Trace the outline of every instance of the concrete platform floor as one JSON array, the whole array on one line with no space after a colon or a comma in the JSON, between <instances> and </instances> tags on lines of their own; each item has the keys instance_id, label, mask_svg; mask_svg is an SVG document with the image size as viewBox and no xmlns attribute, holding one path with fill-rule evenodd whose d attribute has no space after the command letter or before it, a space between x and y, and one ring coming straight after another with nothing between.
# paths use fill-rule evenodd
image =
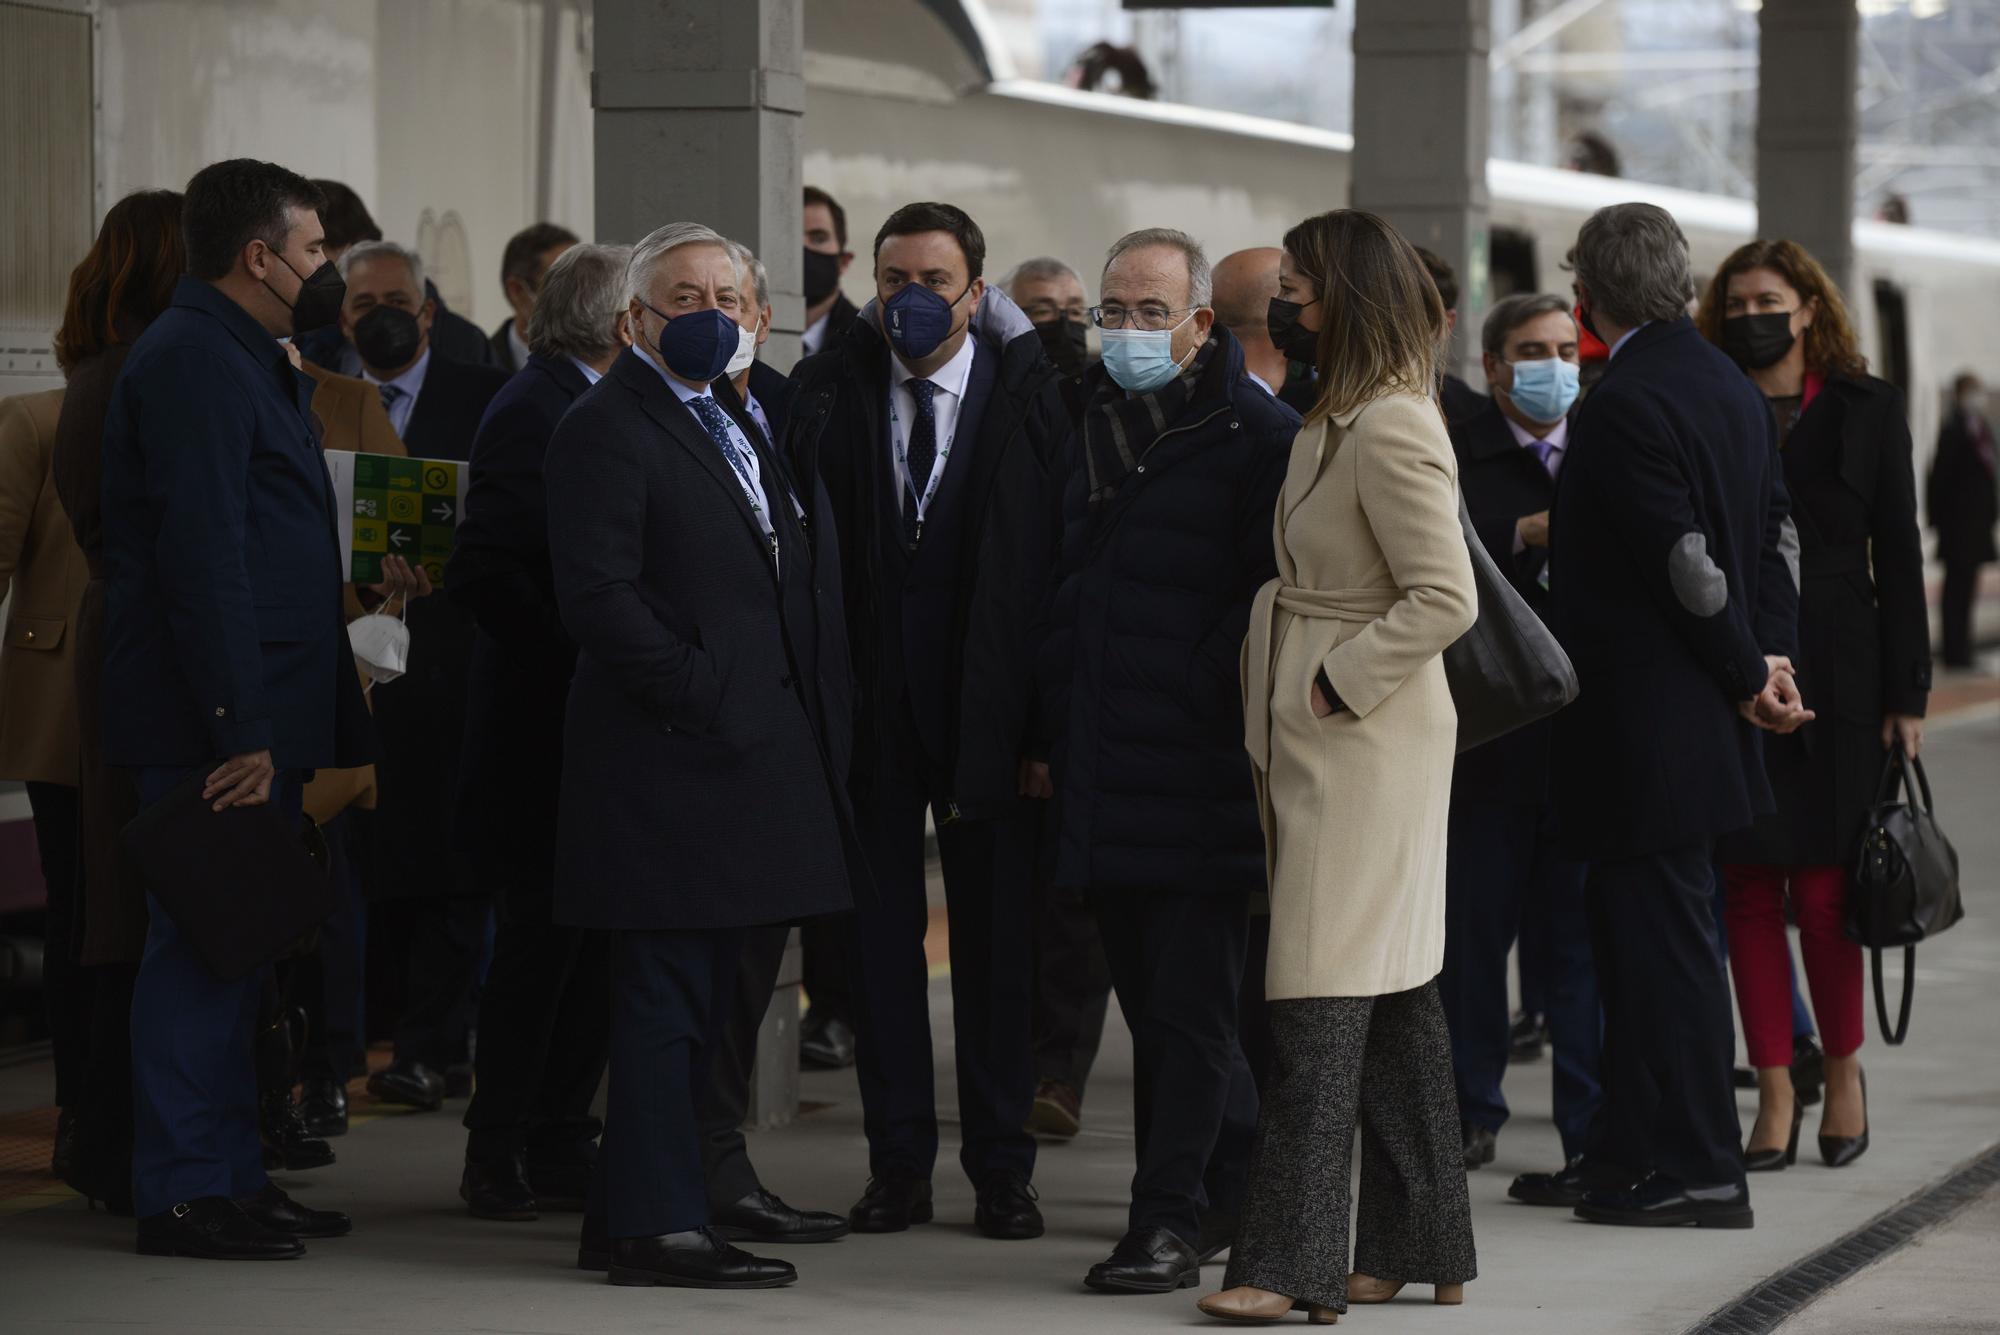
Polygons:
<instances>
[{"instance_id":1,"label":"concrete platform floor","mask_svg":"<svg viewBox=\"0 0 2000 1335\"><path fill-rule=\"evenodd\" d=\"M794 1329L886 1335L942 1331L1012 1335L1198 1326L1193 1291L1164 1297L1096 1297L1079 1282L1122 1232L1132 1148L1130 1041L1114 1019L1077 1140L1044 1146L1036 1178L1050 1233L1026 1244L985 1241L971 1229L971 1194L947 1150L938 1171L939 1223L906 1234L789 1250L803 1281L789 1290L740 1295L614 1288L572 1269L576 1216L549 1216L531 1225L470 1221L454 1194L464 1139L455 1114L378 1116L338 1142L339 1164L283 1183L312 1204L350 1210L359 1222L352 1238L316 1243L303 1261L249 1266L135 1257L130 1222L90 1214L72 1197L0 1217L0 1331L321 1331L585 1333ZM1379 1309L1356 1309L1343 1323L1388 1332L1681 1332L1750 1285L1847 1232L2000 1139L2000 710L1980 705L1934 726L1928 758L1945 826L1962 852L1968 918L1920 955L1915 1019L1907 1046L1887 1049L1869 1026L1874 1149L1850 1170L1827 1171L1811 1152L1812 1120L1799 1167L1752 1180L1759 1225L1749 1233L1602 1229L1504 1199L1512 1173L1557 1165L1546 1063L1513 1067L1507 1085L1517 1113L1500 1138L1498 1163L1471 1176L1481 1275L1463 1308L1433 1308L1426 1292ZM1990 1197L1820 1300L1787 1327L1798 1332L2000 1330L2000 1203ZM767 1183L799 1205L844 1209L864 1185L865 1151L852 1073L808 1074L803 1096L825 1107L751 1142ZM931 989L935 1031L948 1034L948 983ZM12 1070L0 1082L0 1099L33 1086L37 1072ZM940 1106L953 1103L948 1043L939 1055Z\"/></svg>"}]
</instances>

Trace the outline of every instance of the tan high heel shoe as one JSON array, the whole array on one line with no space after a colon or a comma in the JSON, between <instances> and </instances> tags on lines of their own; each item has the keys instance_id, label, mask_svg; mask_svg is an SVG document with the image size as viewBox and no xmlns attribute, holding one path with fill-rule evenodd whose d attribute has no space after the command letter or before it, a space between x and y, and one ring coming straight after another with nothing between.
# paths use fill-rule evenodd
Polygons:
<instances>
[{"instance_id":1,"label":"tan high heel shoe","mask_svg":"<svg viewBox=\"0 0 2000 1335\"><path fill-rule=\"evenodd\" d=\"M1392 1281L1379 1279L1356 1272L1348 1276L1347 1297L1350 1304L1384 1304L1396 1297L1405 1286L1405 1281ZM1441 1284L1434 1286L1434 1303L1440 1305L1459 1305L1464 1302L1463 1284Z\"/></svg>"},{"instance_id":2,"label":"tan high heel shoe","mask_svg":"<svg viewBox=\"0 0 2000 1335\"><path fill-rule=\"evenodd\" d=\"M1340 1314L1332 1309L1298 1302L1290 1297L1249 1286L1239 1286L1198 1300L1198 1309L1208 1316L1222 1321L1250 1324L1269 1324L1279 1322L1295 1310L1305 1309L1311 1324L1337 1324Z\"/></svg>"}]
</instances>

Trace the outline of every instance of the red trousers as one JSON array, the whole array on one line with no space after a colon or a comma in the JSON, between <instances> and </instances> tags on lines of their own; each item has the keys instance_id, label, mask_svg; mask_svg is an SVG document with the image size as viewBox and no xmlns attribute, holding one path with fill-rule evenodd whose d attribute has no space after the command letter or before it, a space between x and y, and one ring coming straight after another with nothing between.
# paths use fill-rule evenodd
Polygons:
<instances>
[{"instance_id":1,"label":"red trousers","mask_svg":"<svg viewBox=\"0 0 2000 1335\"><path fill-rule=\"evenodd\" d=\"M1728 865L1723 868L1726 891L1725 913L1729 959L1751 1063L1757 1069L1790 1065L1792 1049L1791 983L1784 906L1788 893L1793 906L1814 1015L1826 1056L1838 1058L1857 1052L1863 1041L1862 951L1842 933L1848 872L1839 866Z\"/></svg>"}]
</instances>

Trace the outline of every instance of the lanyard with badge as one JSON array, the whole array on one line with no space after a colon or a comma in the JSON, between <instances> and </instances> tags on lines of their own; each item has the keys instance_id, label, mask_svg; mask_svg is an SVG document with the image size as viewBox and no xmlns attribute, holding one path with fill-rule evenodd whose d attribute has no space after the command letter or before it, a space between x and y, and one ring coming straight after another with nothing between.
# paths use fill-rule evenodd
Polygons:
<instances>
[{"instance_id":1,"label":"lanyard with badge","mask_svg":"<svg viewBox=\"0 0 2000 1335\"><path fill-rule=\"evenodd\" d=\"M909 470L908 437L897 409L897 396L892 386L889 404L890 419L897 476L899 498L906 492L916 500L915 544L920 544L929 507L941 484L956 432L956 422L953 431L939 446L927 484L920 495Z\"/></svg>"}]
</instances>

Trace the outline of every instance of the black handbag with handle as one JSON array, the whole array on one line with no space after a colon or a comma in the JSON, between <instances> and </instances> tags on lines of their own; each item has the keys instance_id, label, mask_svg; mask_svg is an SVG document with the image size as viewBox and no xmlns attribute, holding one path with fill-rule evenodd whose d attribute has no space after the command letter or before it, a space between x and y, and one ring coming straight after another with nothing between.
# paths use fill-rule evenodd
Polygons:
<instances>
[{"instance_id":1,"label":"black handbag with handle","mask_svg":"<svg viewBox=\"0 0 2000 1335\"><path fill-rule=\"evenodd\" d=\"M1913 992L1915 944L1943 932L1964 917L1958 880L1959 858L1935 820L1932 794L1920 760L1906 756L1899 737L1890 750L1864 829L1860 850L1850 879L1845 926L1847 937L1870 949L1874 998L1883 1038L1890 1046L1902 1043L1908 1031ZM1903 985L1899 1019L1891 1029L1883 979L1883 950L1899 946L1904 948Z\"/></svg>"},{"instance_id":2,"label":"black handbag with handle","mask_svg":"<svg viewBox=\"0 0 2000 1335\"><path fill-rule=\"evenodd\" d=\"M1458 716L1457 750L1460 754L1555 712L1576 698L1579 687L1572 664L1556 639L1491 558L1476 531L1461 496L1459 518L1471 560L1478 603L1477 622L1444 652L1443 661Z\"/></svg>"}]
</instances>

